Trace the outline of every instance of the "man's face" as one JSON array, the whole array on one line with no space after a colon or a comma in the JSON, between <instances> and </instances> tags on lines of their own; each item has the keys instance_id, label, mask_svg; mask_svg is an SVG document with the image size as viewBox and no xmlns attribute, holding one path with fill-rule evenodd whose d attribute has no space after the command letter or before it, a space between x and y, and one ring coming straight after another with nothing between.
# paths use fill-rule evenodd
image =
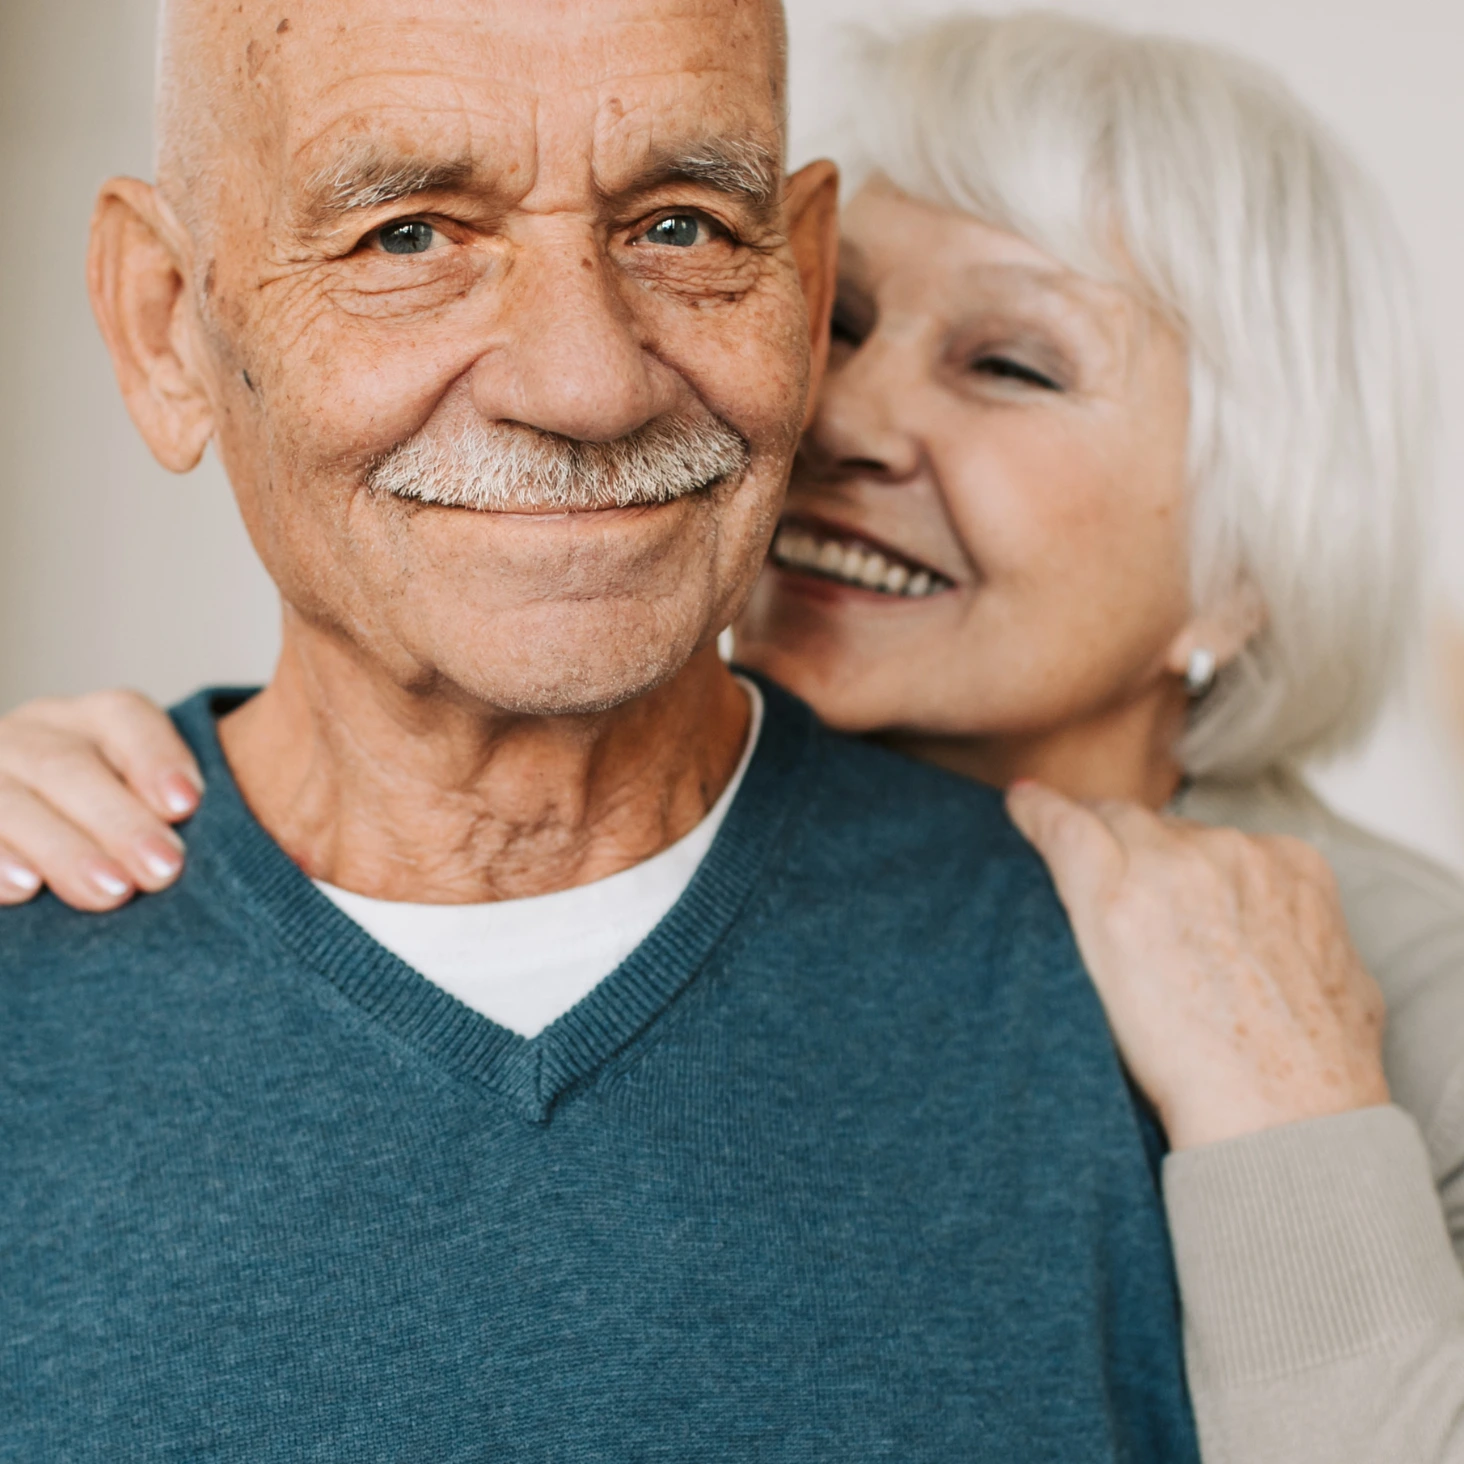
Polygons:
<instances>
[{"instance_id":1,"label":"man's face","mask_svg":"<svg viewBox=\"0 0 1464 1464\"><path fill-rule=\"evenodd\" d=\"M451 689L509 711L568 712L612 706L665 680L734 616L757 573L774 521L811 385L809 312L780 202L776 35L762 5L723 0L354 0L284 8L232 26L243 136L227 148L212 224L201 232L193 281L216 439L256 545L289 605L308 622L344 636L400 684ZM604 444L668 427L737 445L736 470L660 504L577 512L434 506L381 488L427 458L454 468L461 443L486 429L527 447Z\"/></svg>"}]
</instances>

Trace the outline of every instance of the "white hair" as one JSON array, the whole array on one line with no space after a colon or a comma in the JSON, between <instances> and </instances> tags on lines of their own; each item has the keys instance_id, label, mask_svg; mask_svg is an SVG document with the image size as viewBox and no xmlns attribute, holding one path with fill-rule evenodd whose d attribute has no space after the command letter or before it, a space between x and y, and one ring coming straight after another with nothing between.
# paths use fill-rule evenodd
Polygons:
<instances>
[{"instance_id":1,"label":"white hair","mask_svg":"<svg viewBox=\"0 0 1464 1464\"><path fill-rule=\"evenodd\" d=\"M371 491L427 504L486 511L579 511L665 504L745 476L751 457L745 440L719 418L658 418L624 437L605 442L578 441L518 424L486 424L472 418L446 439L425 429L375 460L366 471L366 482Z\"/></svg>"},{"instance_id":2,"label":"white hair","mask_svg":"<svg viewBox=\"0 0 1464 1464\"><path fill-rule=\"evenodd\" d=\"M1351 744L1368 729L1404 660L1419 573L1416 518L1428 467L1432 384L1406 259L1381 200L1331 135L1276 78L1253 64L1208 46L1128 33L1054 14L950 17L896 40L865 39L842 148L852 179L877 174L914 198L959 210L1035 244L1069 267L1103 280L1136 273L1189 342L1192 599L1199 610L1246 586L1262 598L1268 622L1196 708L1180 753L1189 772L1236 778Z\"/></svg>"}]
</instances>

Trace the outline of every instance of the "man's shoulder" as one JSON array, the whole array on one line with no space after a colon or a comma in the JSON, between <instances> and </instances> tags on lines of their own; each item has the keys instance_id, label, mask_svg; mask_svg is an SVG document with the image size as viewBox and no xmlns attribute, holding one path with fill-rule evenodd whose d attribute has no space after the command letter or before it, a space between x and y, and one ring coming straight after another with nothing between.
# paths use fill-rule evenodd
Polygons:
<instances>
[{"instance_id":1,"label":"man's shoulder","mask_svg":"<svg viewBox=\"0 0 1464 1464\"><path fill-rule=\"evenodd\" d=\"M1081 967L1068 923L1044 864L1007 816L1002 793L865 741L815 725L805 759L784 784L792 810L784 827L779 873L771 891L781 937L853 961L897 960L908 981L948 994L952 986L1023 979L1039 966L1068 986L1081 979Z\"/></svg>"},{"instance_id":2,"label":"man's shoulder","mask_svg":"<svg viewBox=\"0 0 1464 1464\"><path fill-rule=\"evenodd\" d=\"M820 728L816 756L817 779L808 791L808 832L839 856L903 865L918 857L921 874L934 876L940 867L962 876L993 863L1008 865L1046 883L1041 861L1010 820L1001 792L872 743Z\"/></svg>"},{"instance_id":3,"label":"man's shoulder","mask_svg":"<svg viewBox=\"0 0 1464 1464\"><path fill-rule=\"evenodd\" d=\"M211 966L235 940L187 887L138 898L116 911L100 914L73 910L47 892L25 906L0 911L0 1012L39 1018L45 1011L60 1017L68 1010L147 999L153 982L165 976L173 983L180 974L193 976Z\"/></svg>"},{"instance_id":4,"label":"man's shoulder","mask_svg":"<svg viewBox=\"0 0 1464 1464\"><path fill-rule=\"evenodd\" d=\"M966 1163L1003 1141L972 1127L969 1115L1006 1082L1020 1086L1005 1093L1003 1118L1041 1133L1062 1128L1062 1146L1081 1140L1097 1153L1128 1150L1137 1183L1144 1179L1142 1144L1103 1014L1046 867L1008 818L1001 794L871 744L818 728L796 784L789 778L790 810L774 865L726 958L738 962L761 997L784 1004L786 1030L804 1035L806 1067L843 1094L859 1088L882 1113L896 1095L916 1094L931 1127L911 1137L917 1147L935 1143L936 1113L949 1111Z\"/></svg>"},{"instance_id":5,"label":"man's shoulder","mask_svg":"<svg viewBox=\"0 0 1464 1464\"><path fill-rule=\"evenodd\" d=\"M137 914L147 902L138 900L118 911L101 914L71 909L48 891L23 906L0 909L0 970L11 978L42 965L72 966L79 961L99 957L116 947L118 931L136 926Z\"/></svg>"}]
</instances>

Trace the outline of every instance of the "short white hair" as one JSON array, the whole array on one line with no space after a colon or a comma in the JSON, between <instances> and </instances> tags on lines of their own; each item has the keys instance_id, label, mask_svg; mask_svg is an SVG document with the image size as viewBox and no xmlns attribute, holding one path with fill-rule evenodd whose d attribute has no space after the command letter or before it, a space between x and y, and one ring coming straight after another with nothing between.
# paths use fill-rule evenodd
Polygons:
<instances>
[{"instance_id":1,"label":"short white hair","mask_svg":"<svg viewBox=\"0 0 1464 1464\"><path fill-rule=\"evenodd\" d=\"M1210 46L1120 31L1052 13L947 18L894 40L865 37L840 148L852 182L877 174L911 197L959 210L1031 242L1069 267L1099 279L1118 280L1132 267L1188 341L1190 388L1191 597L1199 610L1246 584L1263 600L1268 622L1197 707L1180 753L1189 772L1235 779L1352 744L1368 730L1406 657L1419 579L1418 506L1429 466L1432 384L1407 261L1382 201L1336 140L1280 81L1258 66Z\"/></svg>"}]
</instances>

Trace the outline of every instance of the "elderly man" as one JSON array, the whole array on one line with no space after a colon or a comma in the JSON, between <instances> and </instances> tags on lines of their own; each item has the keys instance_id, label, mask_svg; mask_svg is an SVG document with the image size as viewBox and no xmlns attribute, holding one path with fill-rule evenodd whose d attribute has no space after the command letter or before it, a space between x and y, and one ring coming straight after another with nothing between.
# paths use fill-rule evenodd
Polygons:
<instances>
[{"instance_id":1,"label":"elderly man","mask_svg":"<svg viewBox=\"0 0 1464 1464\"><path fill-rule=\"evenodd\" d=\"M733 678L714 647L756 577L824 348L834 251L834 174L823 164L782 179L782 19L771 0L243 0L179 0L164 20L159 184L109 183L95 217L91 291L133 418L159 459L182 472L214 442L284 605L284 655L261 694L205 693L176 713L209 781L182 883L147 903L91 918L46 901L0 915L0 1456L22 1460L1119 1460L1193 1458L1166 1244L1147 1141L1049 884L990 794L821 731L789 697Z\"/></svg>"}]
</instances>

